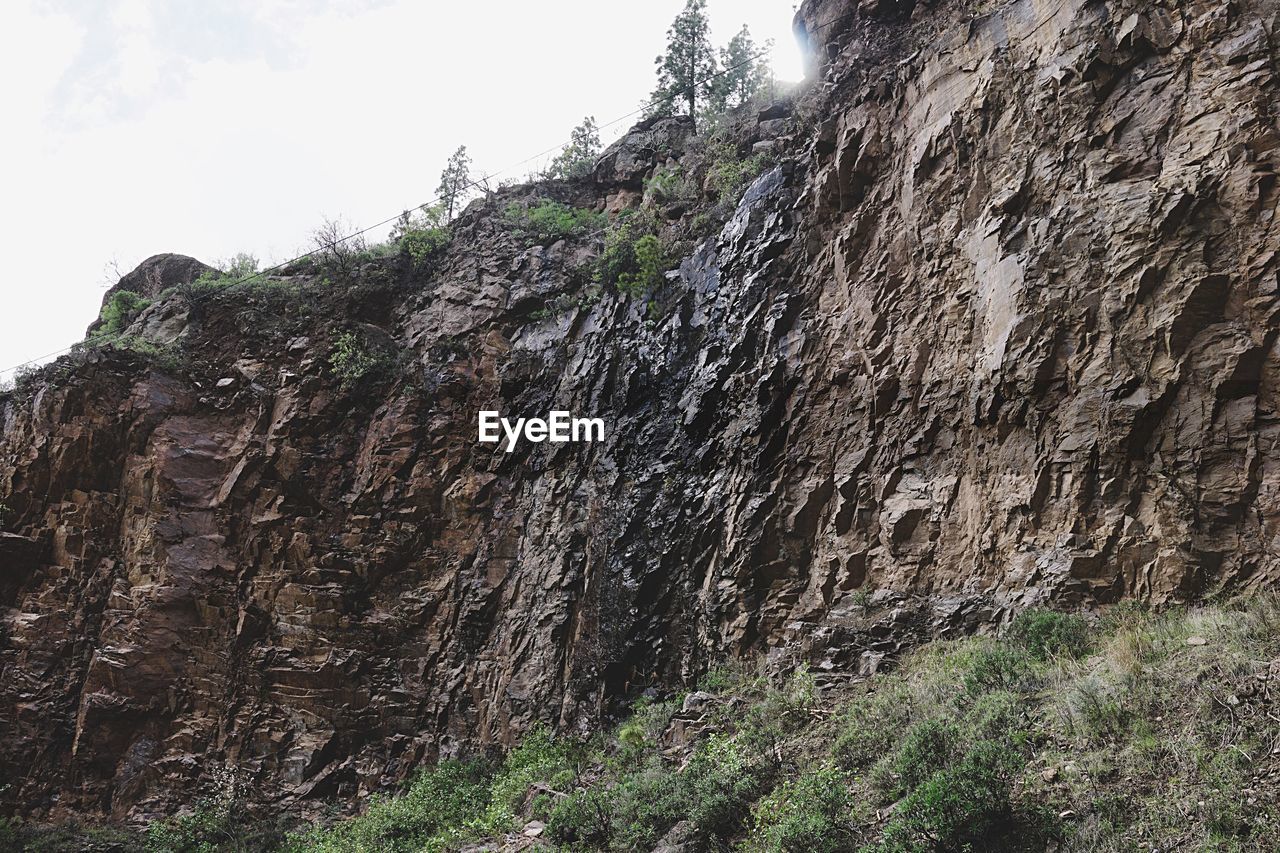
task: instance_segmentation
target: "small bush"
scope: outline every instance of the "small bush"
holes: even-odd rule
[[[311,236],[312,254],[325,272],[346,278],[354,275],[361,263],[367,259],[369,247],[366,238],[353,225],[341,217],[331,219],[325,218],[320,226],[313,231]]]
[[[663,244],[655,234],[645,234],[634,243],[633,252],[635,267],[634,271],[624,272],[618,277],[617,284],[620,291],[632,296],[639,296],[656,288],[662,284],[667,261]]]
[[[972,747],[958,764],[936,772],[908,795],[885,830],[882,842],[871,849],[884,853],[914,851],[949,850],[963,851],[998,850],[1016,829],[1011,800],[1012,780],[1023,764],[1022,757],[1007,746],[990,742],[979,742]]]
[[[692,183],[679,167],[659,168],[644,183],[644,199],[650,204],[661,207],[673,204],[686,204],[696,200],[697,192]]]
[[[531,790],[538,786],[557,790],[571,785],[575,776],[575,765],[582,747],[569,739],[555,738],[546,728],[538,727],[528,733],[518,747],[509,753],[490,785],[490,804],[480,828],[484,833],[497,833],[505,830],[514,822]],[[532,816],[545,820],[549,817],[551,804],[545,793],[535,795],[530,802]]]
[[[738,156],[736,148],[730,144],[722,143],[712,147],[713,162],[709,170],[708,184],[717,201],[724,205],[735,204],[747,185],[763,172],[772,160],[768,155],[761,154],[742,158]]]
[[[555,842],[566,845],[573,845],[573,849],[605,847],[612,834],[613,828],[612,815],[613,809],[611,792],[602,787],[588,787],[559,800],[552,809],[547,825],[547,836]]]
[[[851,813],[853,801],[848,778],[836,768],[824,767],[805,773],[793,781],[786,782],[758,803],[753,812],[753,823],[748,848],[761,853],[835,853],[851,848],[853,836]]]
[[[960,743],[960,733],[955,723],[949,720],[931,719],[917,724],[908,731],[898,751],[887,764],[889,783],[881,785],[892,800],[912,791],[927,779],[946,766],[950,762]]]
[[[188,287],[193,290],[213,288],[225,288],[242,282],[256,275],[259,271],[259,262],[253,255],[246,253],[240,253],[219,263],[214,270],[206,272]]]
[[[505,216],[508,222],[534,243],[549,244],[561,239],[583,235],[601,227],[605,220],[604,216],[589,210],[573,207],[551,200],[543,200],[530,206],[513,201],[505,210]]]
[[[355,853],[359,851],[385,851],[389,853],[414,853],[449,849],[474,836],[471,826],[481,821],[490,803],[490,792],[484,769],[480,764],[446,761],[420,774],[402,796],[374,799],[363,815],[292,839],[291,849],[300,853]]]
[[[451,242],[451,235],[449,229],[441,227],[435,228],[412,229],[404,233],[400,238],[400,247],[408,256],[415,265],[421,266],[443,249]]]
[[[659,759],[655,759],[641,771],[625,775],[616,785],[610,798],[610,814],[606,821],[609,828],[610,846],[627,850],[651,850],[657,841],[692,810],[685,781],[678,772],[663,765]]]
[[[889,751],[907,725],[913,711],[911,695],[902,682],[892,677],[875,692],[859,697],[845,709],[832,751],[833,756],[841,768],[854,771],[867,769]]]
[[[148,363],[165,371],[175,372],[180,370],[187,364],[180,346],[172,344],[158,344],[138,336],[126,335],[109,342],[112,348],[132,352],[144,358]]]
[[[1082,617],[1040,608],[1031,608],[1020,613],[1010,625],[1007,634],[1008,640],[1024,649],[1037,660],[1044,661],[1059,655],[1077,659],[1083,656],[1089,647],[1089,625]]]
[[[596,264],[595,281],[615,285],[623,274],[634,271],[636,267],[635,244],[640,237],[652,231],[653,225],[646,215],[630,211],[625,211],[610,222],[605,234],[603,251]]]
[[[198,803],[192,812],[161,821],[153,821],[147,828],[147,849],[153,853],[206,853],[226,849],[237,849],[235,845],[244,832],[247,825],[239,807],[231,800],[206,800]]]
[[[345,332],[338,336],[329,357],[329,365],[335,376],[339,378],[344,389],[348,389],[365,382],[377,382],[389,377],[394,367],[394,361],[388,356],[372,348],[361,335],[353,332]]]
[[[100,337],[111,337],[119,335],[128,325],[135,318],[147,307],[151,304],[151,301],[132,291],[121,290],[114,293],[103,307],[99,318],[102,324],[97,332]]]
[[[639,702],[632,710],[632,715],[617,729],[617,736],[619,757],[624,764],[639,764],[644,756],[655,749],[658,739],[677,709],[675,703]]]
[[[1003,644],[996,644],[979,650],[974,656],[964,676],[964,689],[968,694],[977,695],[987,691],[1008,689],[1015,686],[1030,674],[1026,655],[1021,650],[1008,647]]]
[[[406,211],[397,221],[392,230],[391,239],[415,266],[422,267],[434,256],[448,246],[453,237],[442,209],[437,206],[426,206],[413,213]]]
[[[1120,696],[1107,687],[1088,678],[1078,684],[1069,698],[1075,717],[1075,730],[1090,740],[1104,743],[1122,738],[1128,729],[1131,717]]]
[[[1024,697],[1010,691],[997,690],[985,693],[976,698],[964,717],[964,726],[972,738],[1010,743],[1021,746],[1028,738],[1027,730],[1029,725]]]
[[[575,825],[582,819],[570,818],[571,798],[562,798],[555,804],[550,792],[571,786],[583,748],[582,742],[554,737],[544,728],[535,728],[495,769],[476,762],[446,761],[421,773],[401,796],[375,799],[363,815],[293,837],[290,851],[322,853],[341,851],[446,851],[478,839],[497,836],[516,828],[525,815]]]
[[[656,739],[674,710],[675,703],[660,703],[645,707],[618,731],[619,751],[608,776],[556,803],[548,824],[551,839],[576,849],[595,847],[626,850],[651,848],[680,821],[688,821],[694,832],[703,838],[724,837],[739,830],[749,817],[751,804],[768,791],[777,768],[771,753],[766,750],[753,719],[743,719],[736,734],[717,733],[700,742],[682,771],[666,764],[659,755]]]
[[[604,250],[597,262],[593,278],[598,283],[614,285],[620,291],[631,296],[640,296],[660,286],[663,282],[668,263],[669,248],[658,235],[656,225],[647,213],[627,211],[612,221],[605,233]]]
[[[699,689],[713,694],[726,693],[742,685],[750,676],[741,665],[722,665],[711,668],[702,678],[699,683]]]
[[[682,774],[687,800],[688,817],[704,836],[725,835],[737,830],[748,816],[750,804],[768,790],[768,783],[775,770],[772,756],[759,752],[757,739],[716,734],[701,745]]]

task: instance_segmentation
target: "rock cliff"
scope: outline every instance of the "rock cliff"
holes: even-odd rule
[[[86,348],[4,396],[0,464],[0,794],[5,810],[38,817],[91,811],[126,818],[165,812],[233,771],[255,799],[279,804],[356,797],[404,778],[419,761],[509,742],[536,721],[586,731],[640,690],[684,685],[720,658],[765,653],[843,678],[917,637],[989,626],[1030,601],[1084,607],[1129,597],[1162,602],[1275,582],[1280,574],[1280,362],[1277,279],[1276,0],[1015,0],[1005,3],[806,0],[796,18],[815,70],[800,96],[742,120],[741,147],[775,153],[720,229],[696,241],[647,300],[584,284],[580,270],[601,251],[598,236],[529,246],[502,217],[505,204],[535,195],[611,212],[638,204],[645,177],[667,162],[705,171],[687,120],[646,121],[604,155],[589,179],[504,190],[467,208],[446,251],[424,268],[399,257],[362,257],[338,285],[307,263],[253,285],[218,291],[187,286],[197,262],[166,256],[178,287],[153,288],[129,335],[186,353],[180,362],[145,349]],[[475,441],[479,409],[536,417],[555,408],[606,419],[606,440],[593,444],[521,444],[513,454]],[[395,369],[344,382],[332,354],[345,338]],[[663,213],[690,234],[697,207]]]

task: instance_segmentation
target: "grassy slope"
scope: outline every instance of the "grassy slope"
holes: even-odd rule
[[[1117,608],[1094,624],[1042,610],[1024,613],[1002,637],[935,642],[903,661],[896,671],[820,697],[803,670],[779,686],[742,669],[715,672],[696,695],[643,705],[615,732],[584,743],[535,732],[500,765],[450,763],[425,771],[399,796],[377,799],[360,817],[286,835],[247,824],[231,804],[208,804],[192,816],[152,826],[148,846],[158,850],[420,851],[511,847],[531,820],[545,825],[534,846],[586,849],[649,850],[661,842],[693,841],[692,849],[772,851],[1127,850],[1273,850],[1280,836],[1280,708],[1270,702],[1280,687],[1280,599],[1258,598],[1225,605],[1155,614]]]

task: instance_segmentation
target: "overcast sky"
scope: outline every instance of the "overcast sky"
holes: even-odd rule
[[[2,205],[3,287],[0,305],[0,371],[77,342],[98,310],[112,262],[124,273],[149,255],[172,250],[212,263],[244,250],[267,262],[288,259],[324,218],[340,216],[363,226],[430,199],[448,153],[466,143],[478,172],[496,171],[567,139],[569,130],[589,113],[602,124],[635,109],[654,87],[654,58],[682,1],[502,0],[484,3],[389,0],[1,0],[0,5],[0,115],[4,116]],[[714,40],[721,45],[745,22],[758,42],[775,39],[774,67],[779,79],[800,79],[800,57],[790,30],[793,0],[708,0]],[[635,119],[604,131],[606,144]],[[499,177],[528,173],[529,164]]]

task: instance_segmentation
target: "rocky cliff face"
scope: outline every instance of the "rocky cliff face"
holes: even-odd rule
[[[107,348],[67,360],[3,400],[0,499],[7,509],[0,544],[0,762],[6,808],[37,816],[84,810],[138,817],[190,799],[232,767],[253,797],[283,803],[362,794],[404,777],[418,761],[512,740],[535,721],[589,729],[627,695],[686,682],[722,656],[767,653],[845,678],[917,635],[977,628],[1032,600],[1082,606],[1131,597],[1164,602],[1227,587],[1272,585],[1280,574],[1280,350],[1277,346],[1276,0],[1018,0],[1002,3],[807,0],[796,21],[814,56],[815,81],[795,103],[766,111],[740,141],[778,152],[721,230],[697,244],[648,301],[609,291],[585,298],[580,269],[601,247],[590,238],[528,248],[499,212],[523,192],[613,211],[636,203],[644,176],[667,160],[700,170],[685,121],[643,124],[602,159],[590,181],[507,191],[466,211],[447,252],[424,270],[399,259],[367,260],[336,288],[308,268],[227,292],[166,291],[132,324],[131,335],[183,346],[185,363]],[[603,443],[520,445],[513,454],[475,441],[478,409],[537,417],[554,408],[606,419]],[[398,368],[385,379],[343,384],[330,359],[343,334]]]

